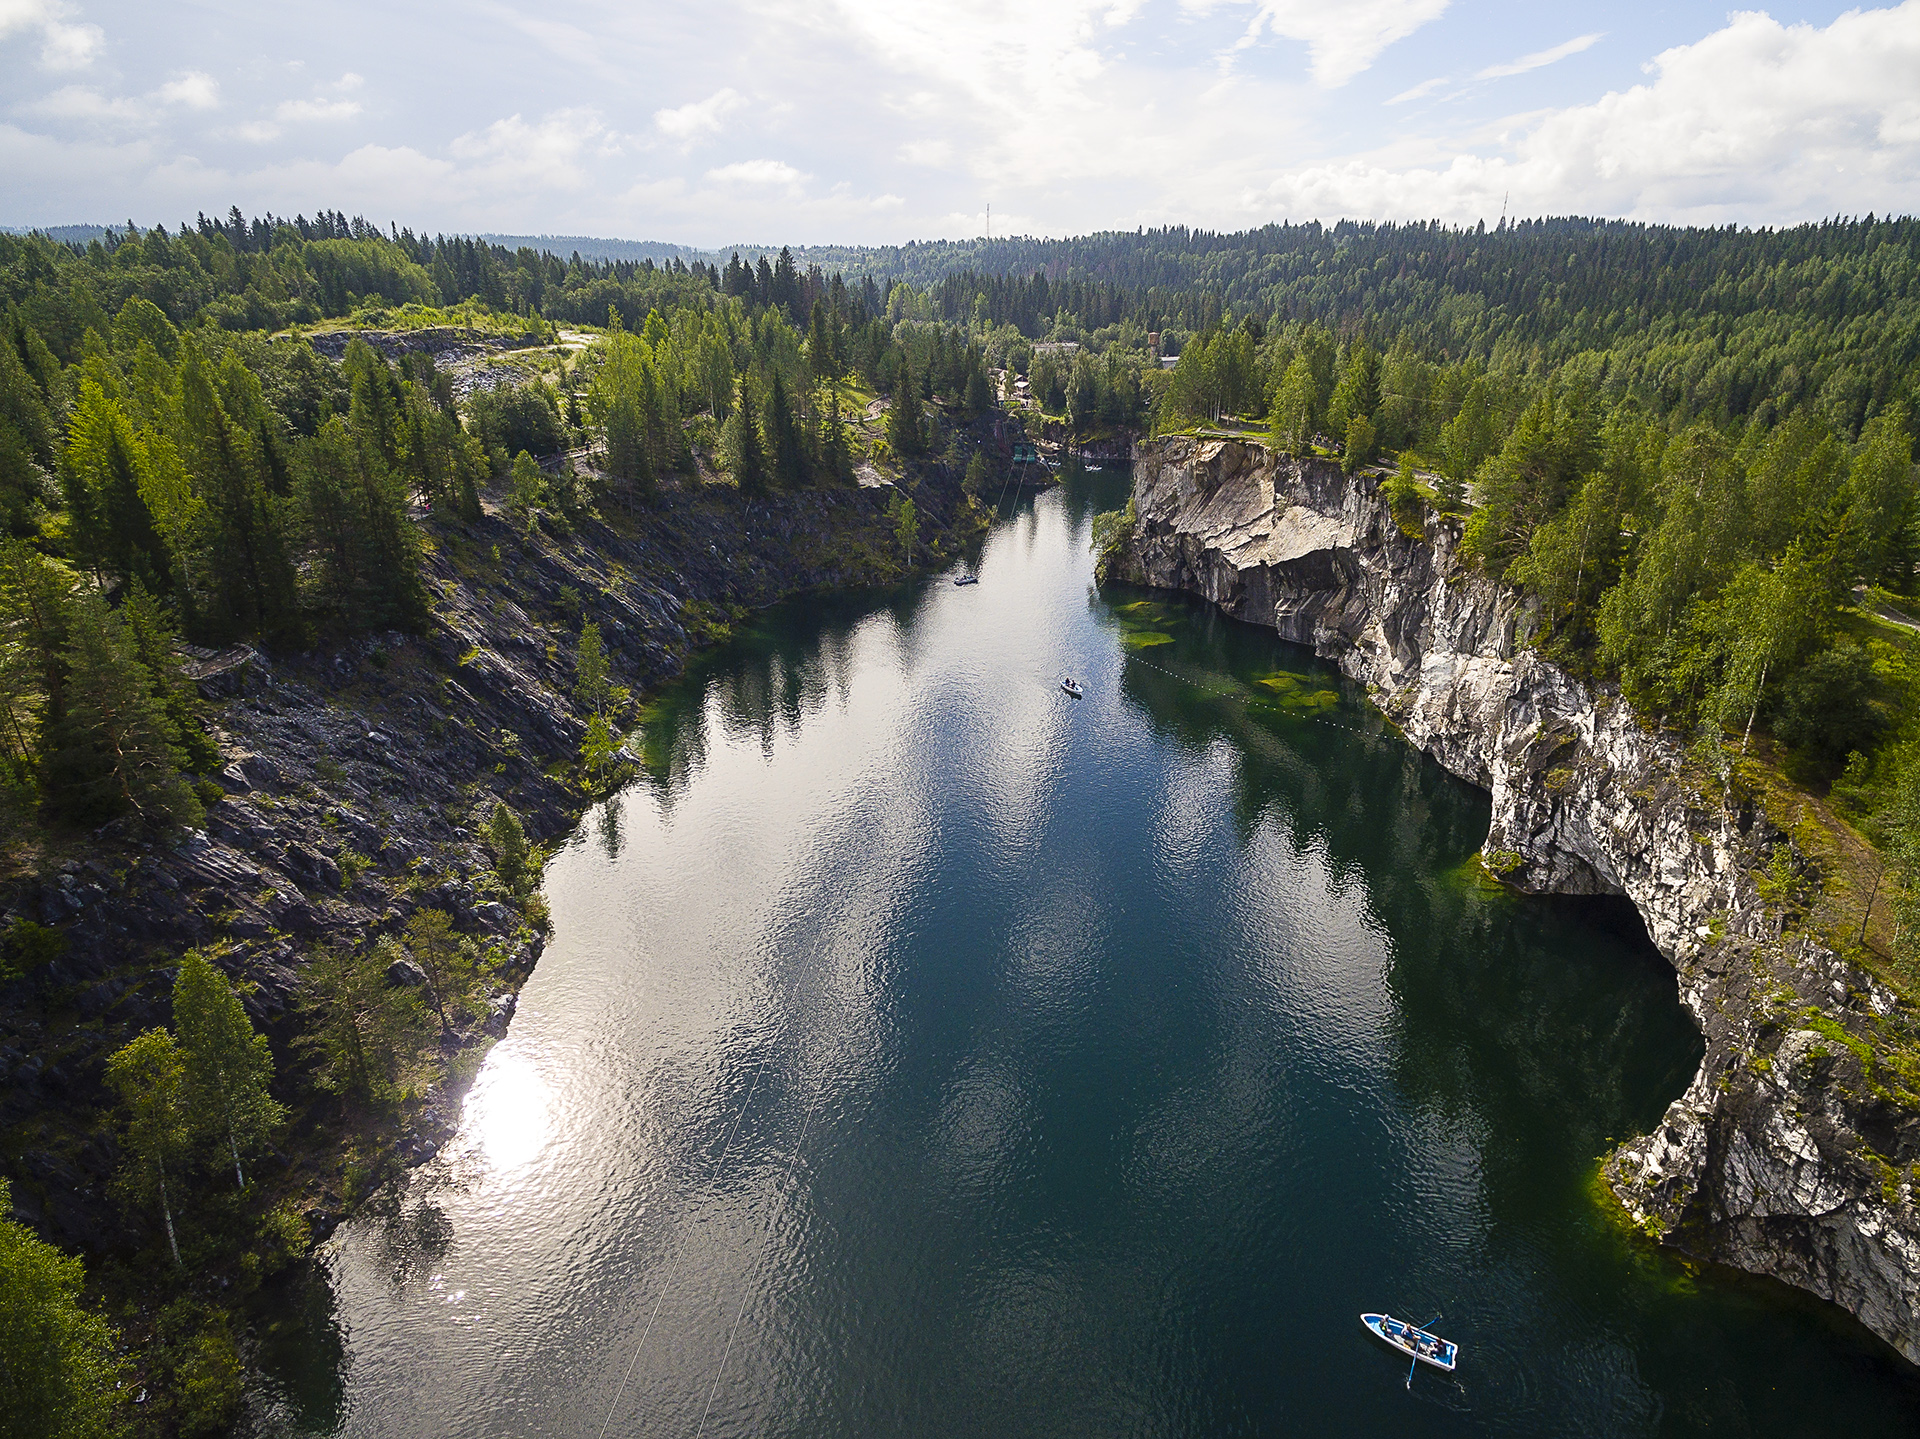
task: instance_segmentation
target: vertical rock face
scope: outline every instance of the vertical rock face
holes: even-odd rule
[[[1418,746],[1454,773],[1492,792],[1493,815],[1483,855],[1492,870],[1525,891],[1624,895],[1636,905],[1707,1041],[1700,1072],[1654,1133],[1625,1146],[1606,1163],[1612,1190],[1647,1231],[1697,1256],[1778,1278],[1843,1306],[1910,1360],[1920,1363],[1920,1219],[1915,1208],[1920,1118],[1880,1083],[1870,1036],[1897,1013],[1895,996],[1823,947],[1783,935],[1782,916],[1761,898],[1755,874],[1797,862],[1794,847],[1752,802],[1738,801],[1688,763],[1678,743],[1641,728],[1618,695],[1582,683],[1526,648],[1524,602],[1459,561],[1457,521],[1428,515],[1421,528],[1404,531],[1371,479],[1237,442],[1178,438],[1143,447],[1134,472],[1137,522],[1115,569],[1116,578],[1193,593],[1333,659]]]

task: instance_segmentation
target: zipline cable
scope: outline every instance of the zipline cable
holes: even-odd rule
[[[655,1305],[603,1422],[600,1439],[606,1439],[612,1416],[619,1404],[652,1328],[664,1303],[664,1298],[671,1288],[679,1267],[679,1257],[677,1253],[670,1264]],[[763,1057],[747,1096],[735,1118],[733,1127],[714,1167],[713,1178],[718,1179],[723,1174],[725,1162],[770,1061],[771,1055]]]

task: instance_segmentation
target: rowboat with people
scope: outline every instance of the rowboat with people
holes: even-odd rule
[[[1415,1363],[1424,1363],[1450,1373],[1455,1369],[1458,1355],[1458,1346],[1431,1333],[1423,1326],[1417,1326],[1385,1314],[1363,1313],[1360,1319],[1367,1330],[1412,1358]],[[1410,1366],[1409,1383],[1413,1371]]]

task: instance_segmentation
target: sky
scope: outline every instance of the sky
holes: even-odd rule
[[[0,0],[0,224],[173,223],[206,213],[346,211],[427,231],[589,235],[716,246],[734,243],[889,243],[987,232],[1040,236],[1176,223],[1231,231],[1283,220],[1436,219],[1461,225],[1511,215],[1585,214],[1687,224],[1780,225],[1837,215],[1920,211],[1920,0],[1872,9],[1803,2],[1741,12],[1703,3],[1462,0],[709,0],[443,0],[264,3],[256,0]]]

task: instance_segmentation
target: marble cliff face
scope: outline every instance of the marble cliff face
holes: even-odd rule
[[[1584,684],[1527,648],[1525,602],[1458,558],[1459,523],[1436,515],[1403,530],[1373,479],[1234,441],[1176,438],[1142,447],[1135,469],[1136,523],[1112,577],[1192,593],[1336,661],[1420,749],[1493,796],[1492,821],[1483,854],[1494,872],[1528,892],[1625,895],[1637,908],[1707,1041],[1700,1071],[1654,1132],[1611,1155],[1605,1173],[1617,1197],[1647,1231],[1694,1255],[1780,1279],[1843,1306],[1913,1362],[1920,1362],[1920,1117],[1874,1082],[1870,1046],[1857,1037],[1895,1009],[1892,993],[1821,946],[1792,935],[1756,883],[1763,866],[1799,863],[1793,843],[1755,803],[1725,800],[1671,738],[1644,729],[1617,695]]]

